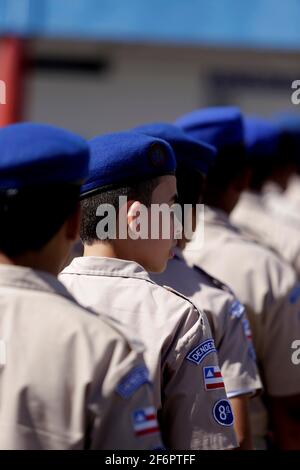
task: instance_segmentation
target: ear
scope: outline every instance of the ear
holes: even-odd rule
[[[78,203],[76,209],[72,215],[70,216],[66,222],[66,229],[65,234],[66,232],[66,238],[71,241],[75,241],[79,238],[80,224],[81,216],[81,212],[80,203]]]
[[[129,229],[133,232],[134,232],[139,229],[138,228],[136,224],[137,219],[139,216],[141,208],[141,203],[138,201],[128,201],[127,206],[127,222]]]

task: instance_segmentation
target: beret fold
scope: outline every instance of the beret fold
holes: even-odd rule
[[[265,157],[272,157],[278,154],[280,142],[280,132],[279,128],[275,123],[259,117],[249,116],[244,117],[245,141],[245,146],[248,160]]]
[[[82,197],[98,191],[120,186],[133,184],[133,183],[163,175],[174,174],[176,167],[176,162],[173,150],[169,144],[163,140],[145,135],[128,131],[105,134],[94,138],[89,141],[91,156],[89,176],[82,188],[81,193]]]
[[[152,123],[136,127],[132,131],[146,134],[155,137],[160,138],[168,142],[171,146],[175,154],[178,167],[187,168],[206,174],[214,160],[216,153],[216,149],[212,146],[196,140],[190,136],[180,128],[174,125],[166,123]]]
[[[177,119],[175,124],[186,132],[195,139],[207,143],[216,147],[218,151],[231,147],[243,145],[244,141],[244,135],[242,115],[240,111],[237,107],[227,106],[229,107],[213,107],[196,110],[184,115]]]

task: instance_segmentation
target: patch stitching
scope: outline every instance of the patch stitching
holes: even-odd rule
[[[152,406],[151,406],[137,410],[133,413],[133,426],[135,435],[139,437],[159,432],[159,427],[156,415],[156,409]]]
[[[203,369],[203,373],[205,389],[206,391],[210,391],[222,389],[225,389],[224,381],[219,366],[205,366]]]
[[[240,318],[244,315],[245,311],[245,307],[244,306],[238,299],[234,300],[230,307],[229,311],[232,318]]]
[[[147,383],[150,384],[149,378],[149,374],[148,370],[145,366],[141,365],[131,370],[121,381],[118,385],[116,391],[122,398],[127,399],[131,397],[141,386]]]
[[[216,422],[222,426],[229,427],[233,425],[234,421],[234,417],[231,406],[229,400],[225,399],[221,399],[216,402],[213,408],[213,416]],[[225,422],[225,420],[223,421],[216,415],[217,411],[220,415],[221,417],[221,413],[225,413],[227,418],[227,415],[231,415],[231,421],[228,423]],[[227,412],[219,409],[222,405],[225,409],[225,405],[229,407],[230,413],[226,413]]]
[[[212,338],[209,339],[201,343],[191,351],[190,351],[186,357],[188,361],[198,365],[202,362],[205,357],[214,352],[216,352],[214,341]],[[205,351],[205,347],[206,345],[210,345],[209,349]],[[203,352],[200,352],[202,348]]]

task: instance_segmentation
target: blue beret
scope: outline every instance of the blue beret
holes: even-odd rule
[[[247,157],[250,161],[256,158],[267,157],[271,157],[278,155],[280,142],[280,131],[277,125],[266,119],[256,117],[248,116],[244,118],[245,142]]]
[[[279,127],[280,131],[281,132],[290,136],[294,137],[298,143],[299,145],[300,141],[300,116],[299,114],[295,114],[289,113],[291,114],[280,114],[276,116],[274,120],[275,124]]]
[[[181,129],[174,125],[165,123],[154,123],[137,127],[133,131],[142,133],[165,140],[170,144],[174,151],[178,167],[183,167],[198,171],[207,174],[209,168],[213,161],[216,154],[216,149],[211,146],[195,140]]]
[[[286,131],[288,132],[300,134],[300,114],[292,113],[281,113],[274,116],[274,122],[277,124],[281,131]]]
[[[278,126],[281,133],[283,145],[282,149],[283,157],[286,157],[288,152],[288,157],[292,159],[299,165],[300,161],[300,115],[293,113],[284,113],[276,116],[274,120]]]
[[[210,108],[200,109],[187,114],[177,119],[176,124],[194,138],[203,141],[216,147],[218,151],[222,150],[228,147],[232,147],[242,145],[244,140],[242,115],[239,109],[235,107],[212,107]]]
[[[160,139],[137,133],[127,131],[108,134],[97,137],[89,141],[91,156],[89,176],[82,188],[81,192],[83,196],[94,193],[100,190],[107,189],[124,185],[129,185],[144,180],[170,174],[174,174],[176,167],[176,160],[171,146],[166,142]]]
[[[8,126],[0,129],[0,190],[16,189],[20,189],[24,187],[40,185],[50,185],[64,183],[78,183],[84,179],[88,173],[89,157],[89,149],[87,143],[80,137],[67,131],[47,125],[28,123],[21,123]]]

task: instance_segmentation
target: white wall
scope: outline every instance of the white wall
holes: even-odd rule
[[[269,53],[265,52],[174,47],[99,44],[85,42],[35,41],[30,48],[32,56],[43,55],[76,57],[107,58],[111,65],[107,72],[95,76],[60,73],[48,73],[33,70],[27,80],[27,94],[26,119],[51,123],[69,128],[88,137],[101,133],[123,129],[145,122],[161,120],[171,121],[181,114],[194,108],[207,105],[233,103],[241,106],[244,111],[260,113],[266,115],[283,108],[300,112],[300,107],[292,106],[290,100],[291,92],[289,79],[300,79],[300,54]],[[222,88],[214,94],[210,86],[210,75],[217,72],[236,74],[246,73],[258,77],[287,77],[286,87],[282,89],[262,88],[233,88],[228,96]]]

